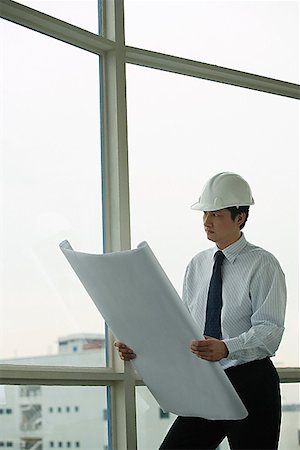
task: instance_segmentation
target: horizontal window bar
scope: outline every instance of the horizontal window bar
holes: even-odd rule
[[[112,384],[115,382],[125,381],[125,374],[122,372],[116,372],[109,368],[89,368],[67,367],[56,368],[58,367],[34,366],[2,365],[0,368],[0,384],[28,384],[51,385],[83,385],[98,386]],[[281,383],[296,383],[300,382],[300,367],[277,368]],[[135,383],[138,386],[144,386],[143,380],[137,376]]]
[[[185,59],[173,56],[155,52],[132,47],[126,47],[126,61],[129,63],[142,66],[171,72],[223,83],[264,92],[292,98],[300,99],[300,86],[296,84],[244,72],[204,63]]]
[[[124,381],[124,373],[118,373],[109,368],[90,368],[86,367],[82,368],[74,367],[63,367],[29,366],[7,365],[2,365],[0,368],[0,384],[28,384],[51,385],[77,385],[98,386],[110,384],[116,381]]]
[[[291,368],[287,367],[283,368],[277,368],[277,370],[280,380],[281,383],[293,383],[300,382],[300,368],[298,367]]]
[[[96,54],[102,54],[106,51],[110,50],[115,47],[115,43],[100,36],[48,15],[28,7],[9,0],[0,0],[0,17],[17,24],[70,44]]]

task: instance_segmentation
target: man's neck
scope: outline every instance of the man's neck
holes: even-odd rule
[[[240,234],[227,241],[220,242],[216,242],[216,244],[219,250],[223,250],[233,244],[239,240],[242,234],[241,232],[238,233]]]

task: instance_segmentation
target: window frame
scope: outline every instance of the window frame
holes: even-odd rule
[[[130,216],[129,193],[126,92],[126,74],[125,69],[127,63],[184,75],[251,89],[265,93],[300,99],[299,85],[254,74],[217,66],[125,45],[123,0],[101,0],[101,35],[97,35],[28,7],[9,0],[0,0],[0,16],[4,19],[101,56],[99,68],[102,82],[101,91],[102,182],[103,186],[103,243],[105,252],[125,250],[130,249]],[[130,363],[121,361],[113,345],[114,337],[108,329],[107,338],[107,352],[108,368],[22,366],[5,364],[0,366],[0,384],[7,385],[109,386],[110,396],[110,441],[112,450],[120,448],[135,450],[137,445],[135,387],[144,385],[143,381],[137,377]],[[291,383],[300,382],[300,367],[277,368],[281,383]]]

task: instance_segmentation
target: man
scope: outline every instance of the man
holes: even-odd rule
[[[247,242],[241,230],[247,221],[250,206],[254,204],[251,190],[247,182],[237,174],[224,172],[214,176],[207,182],[197,203],[193,205],[192,209],[203,211],[203,224],[208,239],[215,243],[215,247],[201,252],[192,259],[187,268],[184,281],[183,294],[183,301],[198,324],[204,339],[191,342],[191,351],[200,358],[209,361],[219,361],[236,390],[248,411],[248,417],[242,420],[210,420],[192,417],[178,417],[174,423],[161,446],[161,450],[190,449],[216,449],[223,439],[227,436],[231,450],[249,449],[253,450],[278,448],[281,413],[280,391],[278,375],[270,359],[275,353],[282,339],[286,301],[286,289],[284,275],[278,262],[272,254],[261,248]],[[135,358],[134,352],[122,343],[116,342],[121,358],[127,360]]]

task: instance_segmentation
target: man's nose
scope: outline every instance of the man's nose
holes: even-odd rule
[[[204,225],[210,225],[211,223],[211,215],[209,213],[205,213],[207,214],[204,214],[203,221]]]

